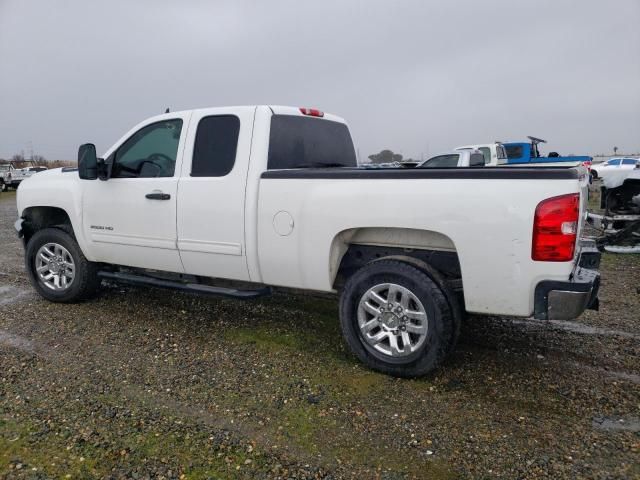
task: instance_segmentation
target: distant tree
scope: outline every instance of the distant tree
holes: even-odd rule
[[[377,164],[381,163],[400,162],[402,161],[403,157],[401,154],[397,154],[390,150],[386,149],[376,154],[369,155],[368,157],[371,161],[373,163]]]
[[[11,161],[15,163],[23,163],[25,160],[23,155],[21,154],[16,154],[11,157]]]
[[[40,155],[33,155],[33,157],[32,159],[35,164],[39,166],[45,166],[49,163],[48,162],[44,156]]]
[[[66,167],[76,166],[76,162],[67,160],[54,160],[46,162],[49,169],[55,168]]]
[[[616,146],[614,146],[613,151],[614,151],[614,155],[617,155],[618,147]]]

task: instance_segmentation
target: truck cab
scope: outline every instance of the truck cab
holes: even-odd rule
[[[507,154],[501,141],[488,144],[479,144],[456,147],[455,150],[477,150],[481,152],[485,160],[485,166],[492,166],[503,165],[507,163]]]
[[[504,148],[507,156],[507,164],[552,164],[556,165],[565,164],[569,165],[580,163],[587,167],[591,166],[592,157],[586,156],[561,156],[556,152],[550,152],[548,156],[543,156],[540,151],[539,145],[546,142],[546,140],[530,136],[528,136],[529,142],[507,142],[503,143]]]

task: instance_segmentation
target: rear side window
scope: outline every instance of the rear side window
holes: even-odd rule
[[[438,168],[457,167],[458,163],[459,155],[455,154],[451,154],[449,155],[442,155],[434,157],[428,160],[419,167],[421,168]]]
[[[200,120],[196,134],[191,171],[191,177],[218,177],[227,175],[233,168],[235,162],[240,124],[239,118],[232,115],[223,115],[205,117]]]
[[[638,162],[636,160],[632,159],[624,159],[622,162],[623,165],[634,165]]]
[[[612,166],[620,165],[621,161],[620,159],[615,159],[613,160],[607,161],[608,165],[614,165]]]
[[[515,145],[511,146],[506,146],[504,147],[506,151],[507,157],[509,159],[517,159],[522,157],[523,155],[523,150],[522,146],[518,145]]]
[[[354,146],[348,129],[345,124],[317,118],[288,115],[274,115],[271,120],[270,140],[268,158],[268,169],[316,168],[321,167],[353,167],[357,166]]]

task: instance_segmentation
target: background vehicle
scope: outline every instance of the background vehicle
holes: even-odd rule
[[[620,158],[613,158],[601,163],[591,165],[591,174],[593,178],[604,178],[611,175],[625,175],[625,173],[614,173],[619,172],[630,171],[636,168],[640,165],[640,159],[628,158],[618,157]]]
[[[354,354],[372,368],[398,376],[422,375],[439,365],[455,345],[463,312],[562,319],[574,318],[598,301],[597,249],[580,241],[586,204],[587,177],[585,168],[488,168],[357,169],[355,149],[344,119],[312,109],[272,106],[199,109],[165,114],[142,121],[97,160],[93,144],[85,144],[79,149],[78,169],[55,169],[26,179],[17,194],[18,216],[16,228],[24,239],[26,270],[35,289],[50,301],[71,302],[88,297],[99,288],[101,277],[123,282],[245,299],[267,294],[270,286],[339,293],[341,331]],[[481,238],[491,238],[492,249],[486,248]],[[234,289],[219,280],[234,280]]]
[[[619,169],[605,176],[600,187],[601,193],[601,201],[600,206],[604,214],[588,213],[588,222],[603,234],[597,241],[600,248],[617,253],[640,253],[640,163],[633,169]]]
[[[417,165],[417,168],[441,168],[464,167],[480,167],[485,166],[486,158],[480,150],[468,149],[456,149],[456,151],[442,153],[432,157]]]
[[[466,146],[456,147],[455,150],[479,150],[483,155],[485,159],[485,165],[490,166],[502,165],[507,163],[507,155],[502,144],[499,142],[495,142],[491,144],[468,145]]]
[[[5,191],[9,188],[17,188],[22,181],[37,172],[47,170],[47,168],[43,166],[36,166],[34,162],[29,162],[27,166],[20,168],[18,167],[12,162],[4,164],[0,164],[0,190]]]
[[[551,163],[555,165],[563,164],[572,165],[576,163],[581,163],[587,167],[591,167],[592,157],[586,156],[561,156],[556,152],[552,152],[546,157],[541,155],[538,145],[541,143],[546,143],[546,141],[538,138],[529,136],[529,142],[505,142],[503,145],[507,155],[507,164],[542,164]]]

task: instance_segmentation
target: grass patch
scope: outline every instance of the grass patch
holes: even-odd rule
[[[61,478],[68,474],[73,478],[83,478],[103,476],[109,472],[108,463],[100,465],[97,459],[106,453],[100,449],[84,446],[82,454],[72,449],[68,449],[66,443],[62,437],[53,433],[43,434],[41,429],[26,421],[17,422],[4,420],[0,420],[0,476],[7,476],[12,472],[16,473],[21,471],[33,473],[38,472]]]
[[[602,268],[617,268],[632,269],[640,267],[640,254],[619,254],[604,252],[601,258]]]
[[[133,431],[129,434],[120,435],[117,449],[106,449],[85,443],[78,444],[54,431],[45,431],[32,423],[0,420],[0,478],[20,473],[39,474],[54,478],[99,478],[109,476],[114,468],[123,472],[130,472],[143,465],[152,464],[165,465],[167,470],[172,470],[176,477],[183,473],[187,479],[252,477],[257,471],[268,471],[267,463],[260,453],[249,454],[242,446],[219,446],[210,442],[205,436],[174,433],[158,435],[154,433]]]
[[[446,464],[431,460],[426,460],[413,453],[404,453],[396,457],[390,454],[390,450],[377,443],[375,437],[371,437],[365,432],[356,434],[351,426],[345,430],[345,426],[335,417],[323,416],[318,408],[302,404],[289,407],[282,411],[280,421],[283,427],[282,434],[288,442],[292,442],[307,453],[314,456],[321,455],[327,458],[338,459],[351,465],[363,466],[378,470],[388,470],[398,473],[409,474],[412,478],[449,479],[457,478]]]

